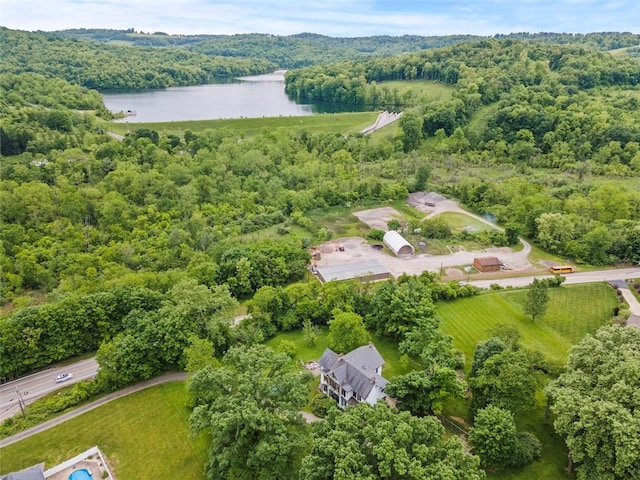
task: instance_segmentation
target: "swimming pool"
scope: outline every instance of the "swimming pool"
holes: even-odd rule
[[[69,475],[68,480],[92,480],[92,474],[86,469],[80,469],[76,471],[75,471]]]

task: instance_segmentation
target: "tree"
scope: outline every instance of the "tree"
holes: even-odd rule
[[[489,406],[478,411],[475,417],[473,426],[470,431],[469,440],[473,446],[474,452],[480,456],[483,466],[492,467],[524,466],[540,456],[541,452],[541,445],[538,439],[532,434],[528,432],[517,432],[514,418],[512,412],[493,406]]]
[[[432,299],[430,288],[417,277],[402,276],[395,281],[391,280],[386,282],[375,290],[371,302],[371,312],[367,317],[367,324],[379,335],[386,335],[399,340],[421,319],[433,319],[435,308]]]
[[[475,377],[470,378],[469,383],[473,392],[472,409],[477,410],[489,405],[493,405],[514,412],[525,410],[533,406],[536,387],[536,381],[530,361],[526,353],[519,351],[507,350],[489,357],[478,371]]]
[[[474,352],[472,364],[469,374],[470,378],[476,376],[478,372],[489,358],[504,351],[507,347],[505,343],[498,337],[492,337],[487,340],[476,345]]]
[[[547,289],[547,283],[536,278],[535,278],[527,291],[524,308],[526,313],[531,316],[533,321],[542,316],[546,313],[549,301],[549,295]]]
[[[344,312],[337,310],[334,314],[334,318],[329,321],[329,333],[328,337],[329,347],[340,353],[347,353],[359,346],[366,344],[369,339],[369,335],[365,327],[361,316],[352,312]]]
[[[343,411],[330,410],[325,421],[312,423],[312,434],[313,442],[310,454],[304,458],[299,478],[305,480],[359,479],[367,480],[386,479],[425,479],[478,480],[484,478],[484,473],[479,467],[479,458],[464,452],[460,442],[456,437],[444,438],[444,428],[435,417],[415,417],[407,412],[398,412],[380,403],[374,407],[367,404],[360,404]]]
[[[299,411],[307,401],[309,373],[298,373],[291,370],[289,357],[285,354],[278,354],[262,344],[249,347],[232,347],[223,358],[221,367],[207,366],[192,376],[188,387],[193,397],[195,407],[190,417],[191,432],[194,436],[206,430],[211,436],[211,444],[205,469],[206,477],[211,480],[222,478],[246,479],[295,478],[301,451],[306,446],[305,425]]]
[[[576,475],[579,480],[605,480],[640,479],[640,416],[640,329],[613,325],[600,328],[595,334],[587,336],[571,350],[565,371],[545,389],[552,401],[551,411],[556,415],[554,426],[557,433],[563,436],[569,449]]]
[[[454,370],[446,367],[437,367],[431,371],[414,371],[393,378],[384,390],[388,395],[398,400],[398,409],[410,411],[413,415],[424,416],[442,413],[444,401],[448,398],[455,397],[464,398],[464,385],[459,381]]]
[[[473,446],[473,450],[480,458],[484,467],[504,467],[512,465],[518,441],[516,425],[513,414],[509,411],[491,405],[478,411],[475,417],[473,426],[470,430],[469,439]]]

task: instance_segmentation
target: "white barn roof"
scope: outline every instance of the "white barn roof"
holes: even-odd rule
[[[385,245],[392,250],[394,254],[398,256],[407,255],[413,255],[415,251],[414,247],[403,237],[396,231],[390,230],[385,233],[383,239]]]

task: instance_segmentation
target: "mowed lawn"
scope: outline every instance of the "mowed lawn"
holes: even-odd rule
[[[264,343],[277,351],[281,341],[286,340],[291,342],[295,345],[296,351],[296,355],[293,360],[298,366],[313,360],[318,361],[324,351],[328,346],[328,327],[321,327],[316,342],[314,346],[309,346],[301,329],[297,330],[281,333]],[[408,372],[413,368],[411,364],[406,365],[401,362],[401,355],[398,350],[397,343],[387,337],[377,336],[370,333],[369,339],[375,346],[385,361],[383,368],[383,375],[388,381],[394,377]]]
[[[374,124],[378,115],[378,111],[373,112],[361,112],[278,117],[254,118],[223,119],[146,123],[105,122],[104,127],[107,130],[123,135],[131,131],[144,128],[151,129],[163,134],[174,134],[181,135],[187,130],[197,133],[210,129],[218,129],[227,128],[241,135],[250,136],[258,134],[263,130],[290,130],[303,129],[315,132],[349,134],[356,134]]]
[[[617,304],[613,290],[603,283],[568,285],[549,289],[550,299],[548,310],[544,316],[534,322],[524,312],[524,302],[527,290],[509,290],[489,292],[470,298],[438,303],[437,314],[442,318],[444,331],[453,337],[455,347],[465,353],[467,369],[469,368],[476,344],[490,337],[494,329],[501,324],[515,326],[521,334],[523,344],[544,354],[547,358],[555,363],[564,364],[570,347],[581,340],[588,333],[592,333],[611,318],[613,309]]]
[[[502,324],[516,327],[521,335],[521,341],[524,346],[542,352],[548,360],[559,366],[565,363],[569,349],[587,334],[593,332],[611,318],[613,309],[618,303],[611,288],[603,284],[567,285],[551,289],[549,306],[546,314],[534,322],[524,312],[523,306],[526,290],[511,290],[488,292],[475,297],[439,303],[436,311],[443,320],[443,329],[454,338],[454,346],[465,353],[466,369],[470,368],[474,349],[477,343],[490,337],[493,329]],[[553,432],[552,420],[545,422],[546,399],[543,394],[544,385],[548,379],[543,375],[538,375],[540,382],[535,409],[515,418],[519,431],[531,431],[541,441],[543,448],[542,458],[524,468],[490,472],[487,476],[489,480],[561,480],[569,477],[564,474],[567,452],[563,439]],[[448,406],[449,413],[468,418],[468,403],[456,401]]]
[[[156,480],[193,479],[202,479],[207,453],[207,443],[205,437],[193,441],[188,438],[188,418],[190,411],[186,405],[187,396],[184,382],[173,382],[144,390],[119,399],[15,444],[0,449],[0,471],[4,473],[21,469],[45,461],[45,468],[49,468],[84,451],[96,444],[108,458],[114,469],[115,476],[120,480],[152,479]]]

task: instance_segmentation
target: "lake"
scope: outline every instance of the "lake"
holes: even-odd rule
[[[141,90],[115,93],[103,92],[105,107],[113,112],[130,112],[134,113],[119,121],[132,123],[198,120],[233,118],[248,118],[313,115],[319,113],[328,113],[366,111],[366,108],[352,105],[337,105],[318,102],[298,103],[284,92],[284,71],[277,71],[269,74],[237,78],[221,83],[153,90]]]

